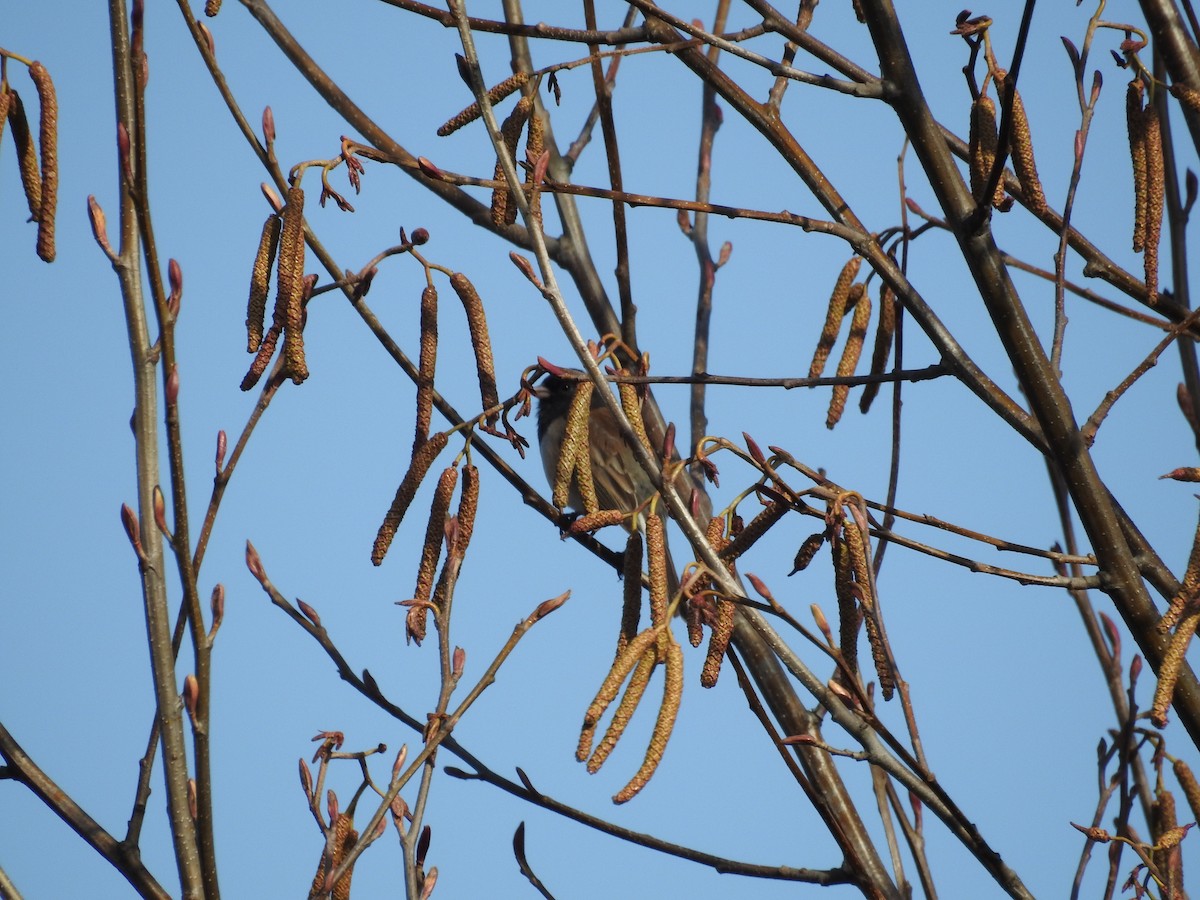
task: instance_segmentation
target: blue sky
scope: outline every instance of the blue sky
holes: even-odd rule
[[[0,718],[34,758],[113,834],[123,834],[153,708],[137,570],[117,512],[134,499],[130,364],[116,281],[89,232],[84,199],[92,193],[115,220],[117,195],[107,18],[102,5],[52,1],[5,15],[0,47],[44,61],[58,85],[62,125],[59,259],[49,267],[35,258],[9,136],[0,145],[0,238],[6,255],[6,326],[0,336],[0,416],[9,436],[0,446]],[[229,595],[214,658],[213,720],[219,861],[228,898],[305,892],[322,846],[297,783],[295,759],[311,756],[313,733],[341,729],[351,750],[420,740],[343,685],[318,647],[272,607],[243,564],[244,541],[252,539],[279,590],[311,604],[355,668],[368,667],[390,697],[420,718],[436,701],[436,646],[405,647],[399,600],[410,596],[430,489],[424,488],[383,567],[369,565],[370,540],[406,467],[414,391],[344,301],[330,293],[312,302],[305,336],[313,378],[281,392],[259,427],[227,493],[199,583],[203,597],[220,581]],[[501,774],[520,766],[543,792],[632,828],[743,861],[818,867],[837,865],[836,850],[748,713],[729,671],[712,692],[698,688],[699,655],[689,654],[683,712],[660,771],[640,798],[618,809],[608,801],[638,766],[652,716],[645,711],[601,774],[589,777],[573,759],[580,717],[609,665],[620,589],[610,570],[558,536],[495,473],[484,471],[479,525],[457,594],[453,641],[468,650],[466,680],[478,677],[520,617],[570,587],[572,600],[527,636],[455,736]],[[1096,663],[1066,595],[974,574],[892,547],[879,580],[885,616],[934,772],[1036,896],[1066,894],[1082,842],[1068,822],[1089,820],[1096,801],[1095,744],[1115,725]],[[239,433],[257,394],[243,394],[245,290],[265,208],[258,186],[265,176],[230,121],[172,4],[149,4],[147,30],[152,201],[161,252],[181,261],[186,285],[178,334],[185,461],[194,522],[208,503],[216,432]],[[441,897],[528,896],[509,839],[523,820],[530,863],[557,896],[809,896],[818,889],[721,875],[606,838],[475,783],[437,778],[427,813]],[[433,130],[469,100],[454,70],[455,32],[365,0],[331,6],[299,0],[276,11],[331,75],[407,148],[447,169],[489,177],[493,160],[479,125],[442,140]],[[899,506],[1028,545],[1061,539],[1043,462],[958,384],[946,379],[906,387]],[[503,396],[538,355],[568,363],[572,355],[548,308],[507,259],[508,246],[439,205],[406,175],[370,162],[353,215],[310,203],[309,221],[345,268],[358,268],[405,229],[429,228],[428,258],[472,277],[489,314]],[[835,239],[774,225],[713,219],[712,245],[731,240],[734,253],[717,276],[711,372],[764,376],[805,375],[830,288],[849,251]],[[1172,349],[1112,410],[1093,452],[1115,495],[1178,574],[1186,562],[1196,515],[1193,491],[1156,475],[1194,462],[1195,447],[1173,401],[1178,357]],[[834,432],[823,427],[828,391],[712,389],[711,431],[779,446],[874,500],[885,494],[890,440],[886,392],[868,417],[852,409]],[[896,224],[899,127],[882,104],[792,85],[782,115],[870,228]],[[700,90],[675,59],[649,53],[623,61],[615,98],[628,191],[692,196]],[[297,76],[242,7],[233,1],[211,25],[225,72],[252,122],[271,104],[283,164],[333,156],[345,128]],[[21,787],[0,783],[0,864],[27,897],[128,897],[130,888]],[[631,263],[642,339],[660,375],[687,371],[697,265],[669,210],[631,211]],[[1141,271],[1128,239],[1132,202],[1123,115],[1124,74],[1110,62],[1118,31],[1098,37],[1091,61],[1105,76],[1074,219],[1131,272]],[[1078,114],[1061,34],[1081,40],[1090,8],[1042,4],[1021,78],[1049,202],[1062,206]],[[1080,421],[1162,336],[1070,298],[1063,376]],[[934,232],[914,244],[909,276],[988,375],[1016,396],[1013,376],[950,237]],[[821,216],[817,202],[728,108],[712,160],[714,202]],[[968,109],[962,41],[949,35],[959,5],[929,1],[902,15],[935,115],[965,135]],[[827,556],[789,581],[791,555],[814,523],[787,520],[745,562],[802,621],[810,603],[835,610]],[[400,257],[384,263],[367,300],[400,344],[415,355],[421,268]],[[444,281],[438,387],[466,414],[478,403],[465,324]],[[999,891],[929,815],[928,845],[942,897],[994,897]],[[1014,254],[1049,269],[1056,238],[1019,211],[994,220],[999,243]],[[357,866],[356,896],[399,896],[400,858],[391,832]],[[835,3],[818,8],[813,32],[873,70],[867,32]],[[587,67],[564,74],[554,129],[565,146],[591,108]],[[174,878],[158,777],[142,850],[148,867],[169,887]],[[992,563],[1044,573],[1044,565],[907,525],[909,536]],[[609,208],[584,201],[598,269],[615,297]],[[1014,277],[1037,328],[1050,333],[1053,289],[1019,272]],[[509,73],[504,39],[483,35],[479,51],[490,83]],[[1019,10],[992,9],[998,54],[1010,55]],[[603,185],[606,169],[596,140],[574,171],[578,183]],[[527,19],[582,24],[578,9],[527,3]],[[906,366],[936,363],[930,344],[909,324]],[[720,507],[753,477],[723,459]],[[934,198],[911,157],[905,170],[912,197],[932,211]],[[676,422],[687,416],[686,390],[660,388],[659,401]],[[538,65],[584,54],[577,44],[534,46]],[[869,775],[850,763],[844,772],[870,818]],[[728,69],[763,97],[770,79],[731,59]],[[542,486],[540,461],[503,451],[532,484]],[[1167,748],[1198,764],[1179,725],[1170,725]],[[358,784],[349,764],[330,776],[342,798]],[[602,23],[619,25],[623,4],[598,3]],[[1109,20],[1135,17],[1133,2],[1111,2]],[[671,5],[680,15],[710,17],[712,5]],[[22,66],[10,66],[10,79],[31,98]],[[500,4],[477,2],[470,13],[494,17]],[[1087,883],[1092,896],[1101,882],[1101,853]],[[809,664],[828,675],[825,660],[801,647]],[[754,23],[736,3],[734,28]],[[802,54],[797,67],[826,71]]]

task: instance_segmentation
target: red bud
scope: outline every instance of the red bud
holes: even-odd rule
[[[165,518],[165,499],[160,486],[155,485],[153,492],[153,506],[155,521],[161,532],[169,539],[171,534]]]
[[[261,584],[265,584],[266,580],[266,576],[261,559],[257,551],[249,540],[246,541],[246,559],[247,565],[251,573]]]
[[[99,203],[93,195],[89,195],[87,201],[90,221],[94,238],[102,250],[111,260],[115,260],[116,256],[109,242],[106,229],[106,217]]]
[[[305,602],[297,598],[297,605],[301,612],[317,627],[321,628],[321,620],[315,609]]]
[[[561,607],[570,597],[572,591],[569,590],[560,595],[542,602],[537,608],[533,614],[532,618],[535,622],[543,618]]]
[[[264,108],[262,116],[262,126],[265,143],[269,146],[275,142],[276,134],[275,123],[271,107],[269,105]]]

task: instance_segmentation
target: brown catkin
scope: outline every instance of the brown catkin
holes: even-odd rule
[[[845,522],[843,533],[854,574],[857,596],[863,609],[863,619],[877,677],[884,700],[890,700],[894,694],[895,680],[890,660],[878,622],[879,611],[873,594],[868,545],[855,520],[851,518]]]
[[[857,284],[853,286],[849,302],[854,300],[854,310],[846,343],[836,371],[837,376],[844,378],[854,375],[864,344],[871,313],[871,302],[864,284]],[[827,415],[826,425],[828,429],[832,429],[840,419],[844,411],[850,388],[848,384],[839,384],[834,386]]]
[[[1145,122],[1142,113],[1142,100],[1144,87],[1140,79],[1134,78],[1127,87],[1126,98],[1126,108],[1127,130],[1131,155],[1135,200],[1132,245],[1133,252],[1142,252],[1145,243],[1147,170],[1146,161]]]
[[[1158,296],[1159,252],[1165,194],[1165,174],[1161,131],[1157,104],[1151,100],[1142,112],[1145,124],[1146,172],[1146,210],[1145,243],[1143,257],[1148,304],[1155,305]]]
[[[414,454],[427,440],[432,419],[434,383],[438,343],[438,327],[437,290],[430,284],[423,289],[420,300],[420,344],[416,399],[416,419],[413,449]]]
[[[1182,898],[1182,870],[1177,859],[1171,859],[1178,856],[1176,848],[1182,835],[1178,825],[1177,814],[1174,795],[1160,783],[1156,791],[1157,798],[1151,807],[1150,825],[1151,835],[1154,842],[1152,848],[1152,859],[1166,880],[1163,892],[1163,897]]]
[[[1172,600],[1166,612],[1157,624],[1158,631],[1165,634],[1178,623],[1190,601],[1195,600],[1200,589],[1200,523],[1198,523],[1184,576],[1179,591]]]
[[[1164,728],[1167,722],[1167,714],[1172,701],[1175,687],[1187,648],[1200,622],[1200,609],[1183,617],[1176,628],[1159,668],[1158,679],[1151,709],[1151,721],[1158,728]]]
[[[253,266],[247,308],[246,322],[247,332],[247,352],[254,353],[258,351],[263,341],[266,299],[268,293],[270,276],[279,242],[281,221],[277,215],[272,214],[268,217],[263,226]]]
[[[482,111],[478,102],[473,102],[437,129],[437,136],[448,136],[466,125],[481,117]],[[493,105],[501,101],[528,82],[528,73],[519,72],[499,83],[487,92],[489,103]]]
[[[482,408],[488,412],[486,420],[489,426],[495,425],[500,413],[495,409],[499,404],[498,391],[494,367],[493,353],[485,314],[481,299],[475,287],[463,273],[458,272],[451,275],[450,282],[463,305],[467,318],[472,345],[475,356]]]
[[[586,456],[590,472],[589,424],[591,399],[593,387],[592,382],[584,380],[576,384],[568,412],[561,445],[551,501],[560,509],[566,508],[571,502],[570,491],[572,479]],[[598,508],[593,487],[592,507],[588,509],[588,499],[584,498],[585,511],[590,512]]]
[[[594,727],[614,699],[622,683],[648,650],[653,651],[653,646],[658,640],[660,633],[658,629],[650,628],[636,635],[629,643],[624,652],[614,663],[585,714],[584,727]]]
[[[702,687],[711,688],[717,683],[721,667],[735,624],[736,604],[718,597],[715,601],[715,620],[712,627],[700,678]],[[724,518],[719,516],[711,518],[706,534],[708,542],[718,556],[724,558],[749,530],[761,527],[765,515],[771,511],[770,505],[746,527],[732,529],[736,535],[732,541],[724,534]],[[733,561],[731,557],[725,562],[729,571],[733,572]],[[706,579],[705,586],[710,589],[715,587],[711,577]]]
[[[278,258],[276,315],[282,312],[284,319],[283,373],[300,385],[308,375],[305,358],[302,332],[303,326],[304,269],[305,244],[303,225],[304,193],[298,182],[290,187],[283,213]]]
[[[332,825],[332,855],[329,859],[323,850],[317,871],[312,884],[311,894],[328,897],[329,892],[325,890],[326,875],[338,866],[354,846],[358,838],[358,833],[353,827],[353,818],[346,814],[339,814]],[[349,900],[353,868],[353,864],[333,888],[332,893],[333,900]]]
[[[614,662],[619,658],[638,631],[641,610],[643,543],[641,533],[635,529],[629,533],[624,553],[622,570],[623,588],[622,615]]]
[[[526,147],[526,156],[530,166],[526,174],[525,182],[529,189],[530,220],[534,227],[541,227],[542,219],[540,186],[534,184],[534,169],[544,150],[544,125],[541,117],[537,113],[536,109],[531,109]]]
[[[736,560],[746,552],[772,527],[785,515],[789,508],[787,504],[775,502],[770,502],[739,533],[736,539],[731,542],[719,553],[723,559],[729,562]]]
[[[618,383],[618,393],[621,401],[622,409],[625,414],[638,438],[649,453],[653,454],[653,449],[644,424],[641,401],[636,385],[628,383]],[[626,369],[622,369],[620,374],[625,375],[631,374]]]
[[[275,350],[279,338],[282,333],[282,328],[274,323],[264,337],[255,358],[240,385],[241,391],[248,391],[256,385],[265,371]]]
[[[843,529],[843,533],[834,537],[832,541],[832,552],[835,580],[835,590],[839,613],[839,641],[841,654],[846,665],[852,673],[858,673],[857,645],[860,622],[859,611],[853,588],[852,564]]]
[[[1200,783],[1186,762],[1177,758],[1173,763],[1173,771],[1187,801],[1194,820],[1200,820]]]
[[[491,206],[492,221],[495,226],[509,225],[515,223],[518,207],[512,200],[501,163],[498,158],[494,171],[494,178],[499,184],[493,191]],[[528,97],[522,97],[501,126],[501,135],[505,146],[510,156],[515,160],[519,139],[532,107],[532,100]]]
[[[649,592],[649,605],[652,625],[659,626],[665,623],[667,606],[670,601],[668,588],[666,538],[664,521],[661,516],[651,514],[646,517],[645,525],[646,541],[646,554],[648,558]]]
[[[574,520],[567,528],[567,533],[572,535],[593,532],[608,527],[624,523],[628,513],[618,509],[607,509],[585,514]]]
[[[44,262],[52,262],[55,258],[55,220],[59,177],[57,151],[58,123],[58,107],[55,90],[49,73],[42,63],[35,61],[29,67],[29,73],[38,91],[40,110],[39,148],[41,159],[41,200],[37,217],[38,222],[37,253]]]
[[[436,568],[444,538],[449,505],[458,479],[458,468],[452,464],[442,472],[434,492],[417,574],[413,608],[408,619],[409,634],[419,645],[425,639],[428,608],[424,605],[431,600]]]
[[[1007,111],[1011,119],[1010,134],[1011,156],[1014,170],[1021,185],[1026,207],[1035,214],[1042,214],[1048,207],[1034,159],[1029,121],[1021,96],[1014,86],[1010,99],[1005,84],[1007,73],[1002,70],[996,73],[996,85],[1002,103],[1012,102]]]
[[[734,629],[737,607],[735,603],[722,598],[717,604],[716,613],[717,617],[712,629],[704,663],[703,663],[700,680],[702,687],[709,688],[715,686],[718,680],[722,663]]]
[[[852,283],[858,272],[862,261],[861,257],[854,256],[845,265],[840,273],[830,297],[825,322],[811,363],[808,378],[819,378],[823,372],[830,353],[836,340],[845,311]]]
[[[1178,99],[1183,106],[1195,113],[1200,114],[1200,91],[1188,85],[1181,82],[1176,82],[1170,86],[1170,93]]]
[[[896,326],[897,306],[896,297],[890,285],[884,283],[880,291],[879,313],[869,374],[874,378],[883,374],[887,361],[890,356]],[[860,413],[867,413],[879,391],[881,383],[876,381],[865,385],[859,404]]]
[[[991,203],[996,209],[1002,209],[1006,206],[1002,178],[997,185],[993,197],[984,198],[998,150],[998,134],[995,102],[989,97],[983,94],[972,103],[969,136],[969,150],[971,185],[972,192],[978,204]]]
[[[222,0],[206,0],[204,11],[206,17],[215,17],[219,12],[222,4]]]
[[[479,501],[479,468],[472,465],[465,465],[462,472],[462,486],[457,514],[458,524],[454,553],[460,557],[464,556],[472,538]]]
[[[713,582],[711,576],[705,574],[695,580],[689,590],[689,599],[686,609],[685,618],[690,645],[697,648],[703,640],[703,625],[714,602],[703,594],[713,591]],[[706,532],[706,537],[709,544],[718,555],[729,545],[730,541],[725,535],[725,516],[713,516],[709,521]]]
[[[431,437],[413,457],[410,466],[397,490],[395,497],[376,536],[371,556],[372,563],[377,566],[381,564],[401,522],[431,464],[441,450],[445,448],[448,441],[448,433],[440,432]]]
[[[806,569],[823,544],[825,539],[824,533],[818,532],[807,537],[802,543],[793,560],[793,568],[789,576]]]
[[[18,92],[10,88],[10,101],[8,116],[11,126],[18,159],[23,188],[32,221],[37,221],[40,214],[42,190],[40,169],[38,164],[36,147],[32,138],[24,105]]]
[[[620,804],[628,801],[643,789],[653,775],[661,761],[678,715],[682,697],[683,677],[683,662],[682,649],[672,641],[669,645],[666,659],[663,700],[642,766],[626,786],[613,797],[614,802]]]
[[[6,82],[0,82],[0,143],[2,143],[3,133],[12,99],[12,94]]]
[[[657,653],[652,649],[644,653],[633,672],[601,742],[587,760],[587,771],[591,774],[598,772],[617,744],[643,697],[653,671],[657,664]]]

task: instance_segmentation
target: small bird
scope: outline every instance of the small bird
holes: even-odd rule
[[[617,509],[627,512],[635,510],[656,492],[654,485],[638,461],[633,449],[622,433],[613,415],[598,394],[593,392],[589,422],[590,463],[600,509]],[[569,410],[577,383],[569,377],[549,374],[535,391],[538,397],[537,426],[540,452],[548,481],[554,483]],[[674,484],[686,502],[692,490],[691,478],[681,468]],[[572,482],[569,505],[578,512],[584,512],[584,506],[576,485]],[[564,370],[571,375],[584,375],[573,370]]]

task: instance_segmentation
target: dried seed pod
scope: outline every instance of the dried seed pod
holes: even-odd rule
[[[682,697],[683,675],[683,657],[681,647],[672,641],[669,645],[666,658],[663,701],[642,766],[626,786],[612,798],[615,804],[626,803],[645,787],[661,761],[678,715]]]
[[[427,441],[432,419],[434,383],[438,343],[437,290],[431,283],[422,290],[420,302],[420,346],[416,398],[416,422],[413,449],[414,453]]]
[[[864,284],[854,284],[848,302],[854,301],[854,310],[850,328],[836,372],[838,377],[848,377],[853,375],[860,358],[871,313],[871,303]],[[834,386],[826,422],[827,428],[832,429],[840,419],[844,411],[850,385],[840,384]]]
[[[265,308],[270,276],[279,242],[281,223],[278,215],[271,215],[265,220],[253,266],[247,308],[246,324],[247,328],[247,352],[256,353],[262,344],[265,315]]]
[[[580,757],[580,761],[587,757],[587,771],[593,775],[602,767],[621,737],[644,695],[653,671],[657,664],[657,652],[652,649],[643,654],[632,674],[621,700],[600,743],[588,758],[587,751]],[[583,750],[582,742],[578,750]]]
[[[1145,128],[1146,123],[1142,114],[1142,102],[1144,87],[1140,79],[1136,78],[1127,85],[1126,100],[1127,131],[1130,147],[1134,185],[1135,206],[1132,245],[1134,252],[1140,252],[1144,249],[1146,224],[1147,174]]]
[[[474,286],[463,273],[454,273],[450,279],[451,285],[462,302],[467,318],[472,345],[475,356],[483,410],[491,410],[486,419],[488,426],[494,426],[500,414],[495,409],[499,404],[492,349],[486,318],[480,297]]]
[[[303,323],[304,270],[305,243],[303,225],[304,193],[298,182],[289,189],[286,204],[283,210],[277,272],[277,292],[275,316],[283,315],[284,325],[283,372],[299,385],[307,378],[308,373],[305,359],[302,333]]]
[[[451,500],[458,478],[458,468],[452,464],[444,470],[440,477],[433,496],[422,552],[418,567],[411,621],[411,632],[419,645],[425,635],[425,623],[428,610],[427,604],[431,598],[435,572],[445,532],[445,522]]]
[[[1168,711],[1172,701],[1175,687],[1187,648],[1200,622],[1200,609],[1182,617],[1177,626],[1162,660],[1158,673],[1158,680],[1151,708],[1151,722],[1160,729],[1166,726]]]
[[[474,102],[458,113],[437,129],[437,136],[448,136],[466,125],[481,117],[482,111],[479,102]],[[492,105],[497,104],[528,82],[528,73],[518,72],[491,88],[487,93],[488,102]]]
[[[786,503],[770,502],[752,519],[750,523],[742,528],[735,540],[729,543],[720,553],[721,558],[728,562],[732,562],[739,558],[746,552],[772,527],[786,514],[789,508]]]
[[[510,196],[510,188],[506,181],[504,171],[498,158],[494,171],[494,180],[500,183],[493,191],[491,206],[491,216],[494,226],[510,225],[515,222],[518,208]],[[516,151],[522,131],[532,109],[532,100],[528,97],[522,97],[501,126],[501,135],[506,149],[511,158],[516,159]]]
[[[371,556],[372,563],[377,566],[382,562],[401,522],[432,462],[448,442],[448,435],[444,432],[439,432],[431,437],[414,455],[409,468],[397,490],[395,497],[376,536]]]
[[[1143,111],[1146,158],[1146,211],[1145,240],[1143,258],[1148,304],[1155,305],[1158,296],[1159,252],[1165,194],[1165,173],[1161,131],[1157,104],[1151,100]]]
[[[793,570],[789,572],[789,576],[806,569],[824,542],[825,537],[823,532],[817,532],[806,538],[797,552],[793,562]]]
[[[880,313],[878,319],[873,351],[869,373],[872,377],[882,375],[889,357],[896,328],[897,302],[894,292],[889,284],[884,283],[880,291]],[[860,412],[867,413],[880,388],[880,382],[872,382],[865,385],[859,404]]]
[[[40,169],[37,158],[37,151],[29,127],[24,105],[17,90],[9,89],[10,100],[8,114],[18,158],[23,189],[32,222],[39,219],[42,202],[42,189]]]
[[[1200,523],[1198,523],[1184,576],[1179,591],[1172,600],[1166,612],[1157,624],[1158,631],[1164,634],[1170,631],[1177,624],[1191,601],[1195,600],[1200,589]]]
[[[641,582],[643,551],[643,539],[640,532],[635,529],[629,533],[624,553],[622,573],[623,583],[623,596],[621,624],[614,661],[619,658],[638,631],[641,607]]]
[[[992,197],[987,198],[983,196],[989,182],[998,150],[998,134],[995,102],[990,97],[982,95],[972,103],[969,136],[970,177],[972,193],[979,205],[990,203],[998,210],[1005,211],[1011,203],[1005,196],[1002,181],[998,183]]]
[[[1006,86],[1007,71],[1001,70],[996,73],[996,84],[1001,102],[1007,105],[1007,112],[1011,120],[1010,135],[1011,156],[1014,170],[1021,185],[1026,207],[1032,212],[1039,215],[1047,210],[1047,204],[1034,159],[1029,122],[1020,94],[1014,87],[1010,96]]]
[[[831,350],[836,341],[849,296],[851,286],[859,270],[862,260],[860,256],[853,256],[844,266],[836,282],[829,301],[825,322],[811,363],[808,378],[819,378],[823,372]]]

